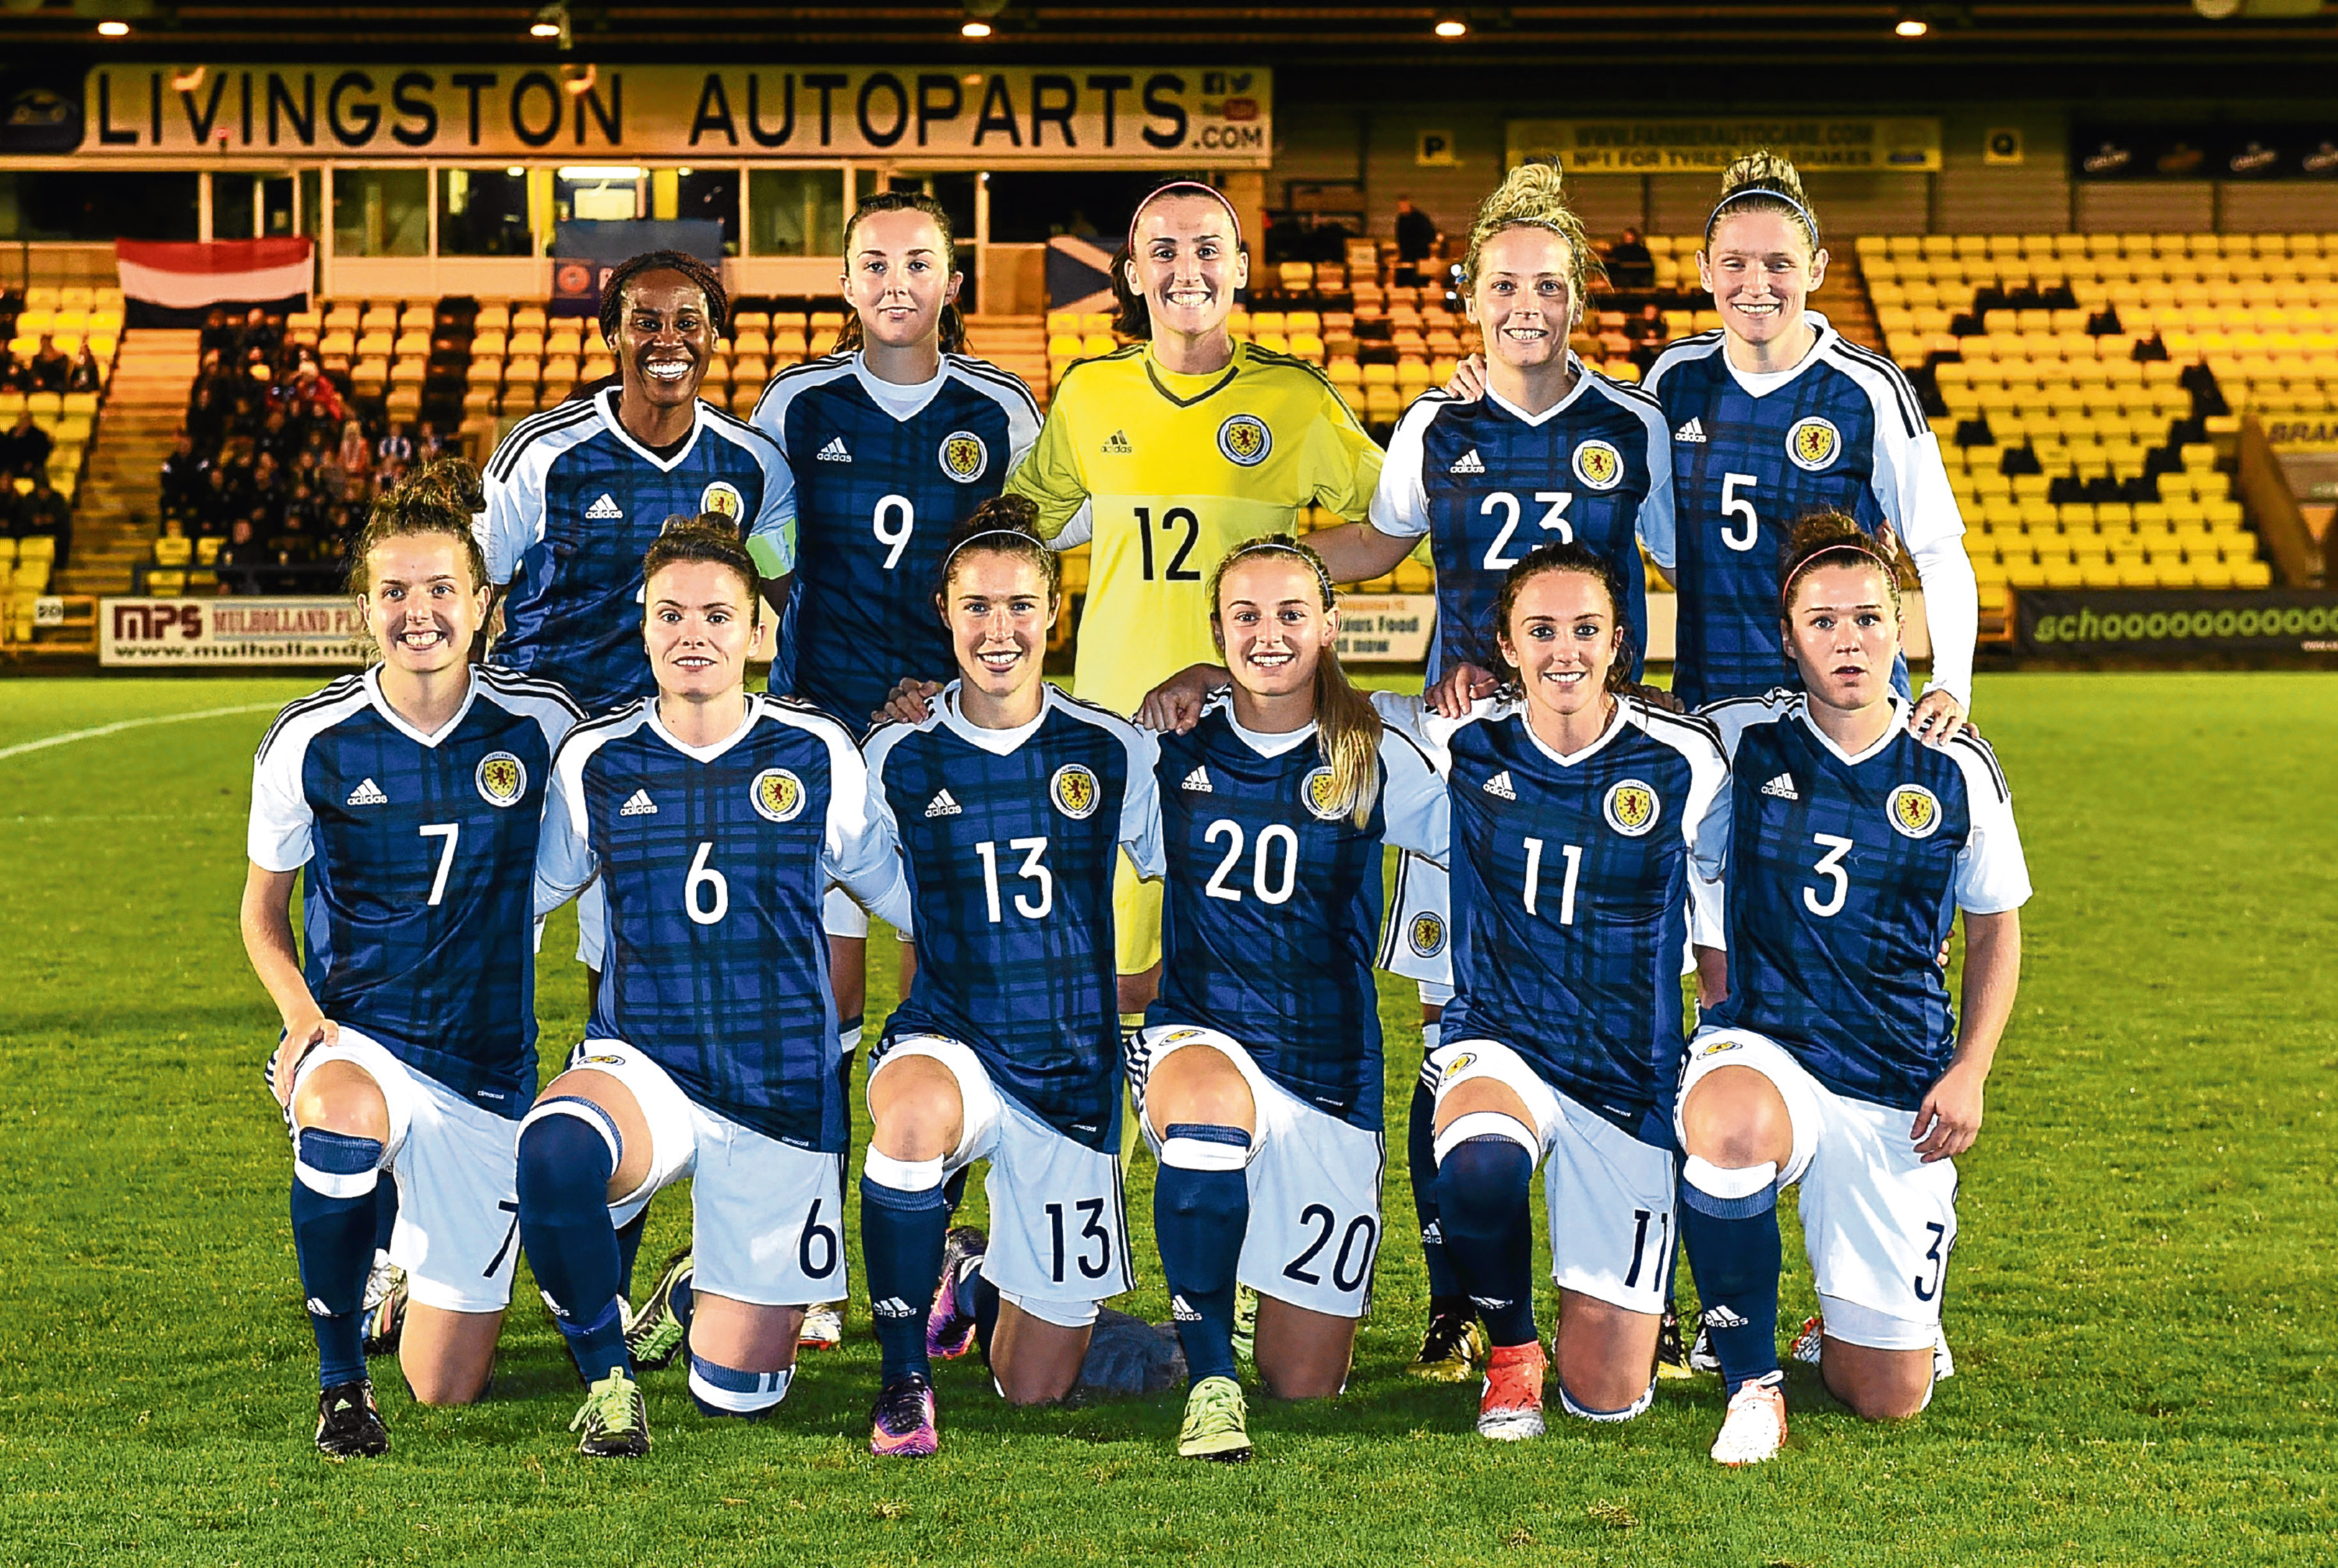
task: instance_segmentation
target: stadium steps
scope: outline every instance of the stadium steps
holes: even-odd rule
[[[1848,244],[1830,251],[1827,283],[1822,296],[1814,304],[1845,338],[1881,353],[1887,351],[1857,250]]]
[[[131,592],[135,564],[146,558],[152,547],[159,505],[161,465],[174,445],[199,365],[199,331],[132,328],[124,335],[75,506],[70,565],[59,577],[59,593],[116,595]]]
[[[1049,375],[1044,316],[992,314],[969,317],[967,322],[968,349],[977,356],[993,362],[1019,377],[1028,386],[1044,408],[1048,400]]]

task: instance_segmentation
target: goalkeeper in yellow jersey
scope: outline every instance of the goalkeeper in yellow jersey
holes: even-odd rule
[[[1130,224],[1126,256],[1114,279],[1123,332],[1147,339],[1072,367],[1058,383],[1038,441],[1005,486],[1037,503],[1039,533],[1059,550],[1092,544],[1087,593],[1077,632],[1075,694],[1118,714],[1133,714],[1150,688],[1196,662],[1214,660],[1207,586],[1213,567],[1236,545],[1268,534],[1294,530],[1298,509],[1313,503],[1351,520],[1366,515],[1383,456],[1321,372],[1309,362],[1232,338],[1227,318],[1249,275],[1233,207],[1211,185],[1179,181],[1161,187],[1139,203]],[[1160,885],[1140,885],[1124,859],[1115,903],[1123,1013],[1138,1011],[1152,998],[1160,951]]]

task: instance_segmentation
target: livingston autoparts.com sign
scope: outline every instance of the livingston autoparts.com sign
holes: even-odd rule
[[[2019,637],[2023,652],[2042,654],[2180,657],[2205,652],[2338,653],[2338,593],[2274,591],[2219,593],[2132,592],[2074,593],[2024,591],[2018,596]]]

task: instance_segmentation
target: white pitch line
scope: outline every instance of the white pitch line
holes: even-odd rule
[[[279,702],[268,702],[133,719],[96,727],[62,733],[0,749],[0,760],[81,740],[105,736],[137,728],[234,715],[277,711],[283,706]]]

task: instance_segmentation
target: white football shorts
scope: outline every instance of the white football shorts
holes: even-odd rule
[[[1145,1082],[1163,1059],[1179,1050],[1207,1045],[1228,1056],[1250,1087],[1258,1120],[1245,1173],[1251,1205],[1250,1220],[1237,1269],[1238,1280],[1268,1297],[1329,1316],[1360,1319],[1369,1309],[1381,1225],[1380,1201],[1385,1162],[1384,1135],[1351,1125],[1273,1083],[1240,1043],[1217,1031],[1188,1026],[1161,1026],[1142,1030],[1130,1054],[1129,1081],[1144,1137],[1157,1158],[1161,1143],[1144,1111]]]
[[[412,1301],[452,1312],[495,1313],[507,1307],[517,1254],[516,1184],[517,1122],[480,1107],[427,1074],[409,1067],[378,1042],[343,1025],[335,1044],[311,1051],[297,1068],[294,1089],[324,1062],[347,1062],[365,1072],[381,1090],[390,1122],[381,1180],[396,1180],[399,1210],[389,1249],[391,1260],[406,1271]]]
[[[1058,1326],[1081,1328],[1095,1321],[1100,1302],[1131,1289],[1122,1172],[1115,1150],[1091,1149],[1052,1127],[996,1087],[973,1048],[958,1041],[917,1034],[898,1040],[869,1073],[902,1056],[927,1056],[942,1063],[956,1077],[962,1102],[964,1128],[959,1146],[944,1158],[946,1177],[979,1160],[990,1162],[985,1186],[991,1227],[981,1271],[1007,1301],[1027,1314]]]
[[[1458,1086],[1478,1078],[1493,1078],[1516,1094],[1532,1114],[1541,1151],[1554,1281],[1561,1288],[1636,1313],[1659,1314],[1665,1305],[1673,1252],[1676,1171],[1673,1151],[1640,1142],[1542,1079],[1517,1052],[1496,1041],[1475,1039],[1444,1044],[1428,1058],[1423,1073],[1434,1072],[1439,1102]]]
[[[694,1288],[747,1304],[801,1307],[845,1298],[849,1269],[843,1251],[842,1155],[794,1148],[697,1103],[651,1058],[628,1044],[588,1038],[574,1049],[565,1066],[606,1073],[624,1085],[638,1102],[652,1136],[651,1172],[634,1191],[609,1207],[613,1220],[621,1228],[639,1215],[657,1191],[686,1178],[693,1180]]]
[[[1887,1350],[1933,1349],[1938,1339],[1946,1269],[1958,1233],[1955,1204],[1959,1175],[1951,1160],[1925,1164],[1914,1150],[1912,1112],[1842,1096],[1820,1083],[1783,1047],[1764,1036],[1743,1030],[1711,1030],[1697,1036],[1688,1048],[1679,1102],[1708,1072],[1738,1065],[1760,1073],[1775,1086],[1790,1110],[1793,1150],[1779,1185],[1800,1183],[1799,1210],[1827,1335],[1850,1344]]]

